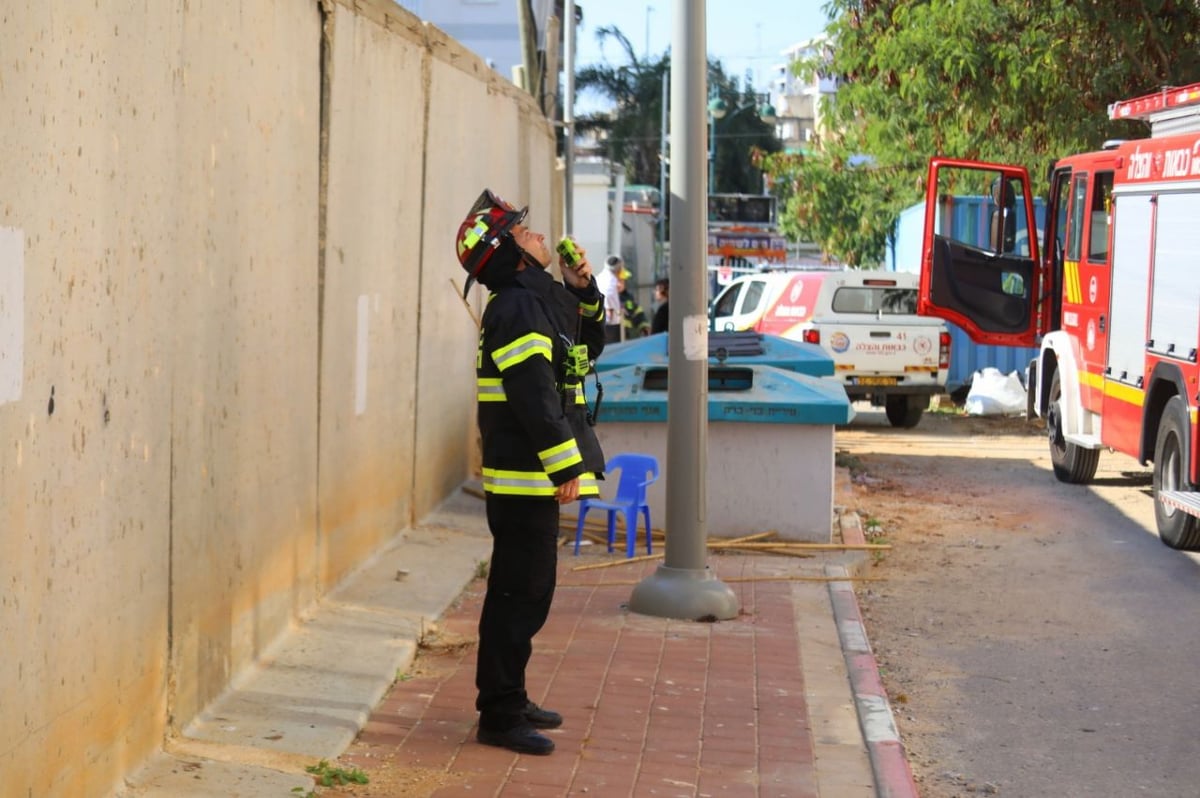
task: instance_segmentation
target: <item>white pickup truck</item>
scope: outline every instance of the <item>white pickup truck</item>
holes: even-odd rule
[[[834,360],[836,380],[843,385],[849,398],[883,406],[893,427],[916,427],[932,395],[945,392],[950,356],[950,335],[942,320],[916,315],[917,274],[860,270],[814,271],[753,273],[734,280],[714,300],[711,307],[712,330],[751,330],[820,345]]]

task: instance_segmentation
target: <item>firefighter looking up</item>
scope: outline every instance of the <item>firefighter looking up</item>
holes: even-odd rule
[[[493,548],[480,620],[476,675],[479,742],[522,753],[550,754],[555,743],[537,730],[558,727],[563,719],[558,713],[538,707],[527,695],[525,673],[534,637],[546,621],[555,590],[560,506],[584,496],[598,496],[605,462],[583,391],[583,379],[604,347],[604,305],[584,252],[578,267],[570,268],[560,257],[561,284],[547,270],[552,258],[543,236],[522,224],[528,208],[518,209],[485,189],[461,224],[456,239],[458,260],[469,274],[463,297],[476,280],[490,290],[483,315],[476,361],[478,422],[482,441],[482,479]]]

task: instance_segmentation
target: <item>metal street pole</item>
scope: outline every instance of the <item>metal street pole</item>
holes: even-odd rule
[[[575,63],[575,0],[568,0],[564,4],[564,67],[565,79],[563,107],[564,153],[564,231],[569,234],[573,232],[574,155],[574,127]]]
[[[705,147],[703,142],[706,72],[706,0],[674,0],[671,87],[672,178],[671,183],[672,250],[670,265],[672,316],[669,338],[667,458],[665,468],[669,533],[665,546],[664,563],[633,589],[629,604],[630,610],[646,615],[683,619],[730,619],[738,616],[737,596],[708,569],[706,562],[708,338],[704,272],[698,267],[706,262],[707,232],[707,190],[704,166]]]

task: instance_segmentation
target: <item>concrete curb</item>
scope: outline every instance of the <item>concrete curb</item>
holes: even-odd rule
[[[846,579],[831,582],[829,586],[830,599],[861,728],[875,778],[877,795],[881,798],[917,798],[918,793],[867,635],[847,567],[831,565],[825,568],[827,576]],[[844,512],[839,519],[843,542],[847,544],[866,543],[859,517],[854,512]],[[864,556],[859,563],[867,561]]]

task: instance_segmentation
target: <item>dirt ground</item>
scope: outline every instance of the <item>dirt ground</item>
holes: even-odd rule
[[[885,581],[862,583],[858,590],[861,611],[919,791],[923,798],[954,798],[999,792],[999,786],[975,782],[946,763],[947,744],[940,721],[954,692],[938,689],[938,679],[925,678],[941,666],[924,656],[930,636],[1005,621],[994,614],[994,592],[981,584],[977,590],[956,591],[952,617],[947,611],[940,586],[981,580],[988,572],[979,553],[1002,545],[1038,546],[1032,520],[1003,483],[1005,468],[988,460],[1044,456],[1049,467],[1043,428],[1022,418],[971,417],[952,412],[927,413],[914,430],[891,430],[881,415],[866,410],[850,426],[837,430],[837,464],[850,469],[853,495],[837,498],[859,514],[869,541],[892,544],[892,549],[876,558],[868,573]],[[973,463],[988,471],[987,491]]]

